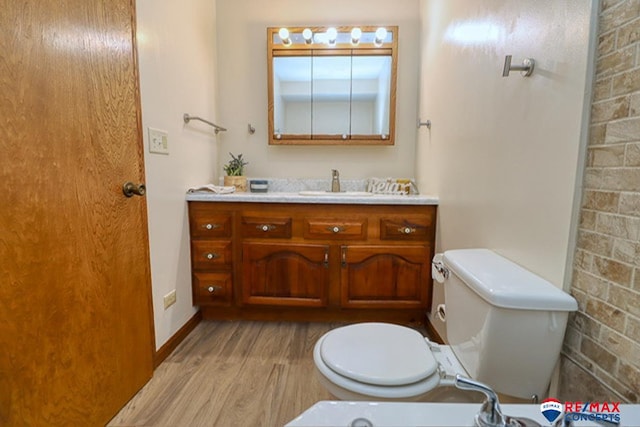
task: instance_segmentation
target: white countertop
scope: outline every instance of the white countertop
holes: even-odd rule
[[[337,195],[325,190],[331,188],[331,179],[283,178],[249,178],[248,181],[259,180],[268,181],[268,192],[264,193],[240,192],[225,194],[220,194],[207,191],[187,192],[186,201],[219,202],[245,202],[268,203],[301,203],[324,204],[355,204],[378,205],[438,205],[439,199],[434,196],[414,194],[406,195],[391,195],[366,193],[368,179],[341,179],[341,190],[345,192]]]
[[[393,195],[347,196],[331,195],[331,192],[321,196],[307,195],[301,195],[297,192],[276,192],[258,193],[244,192],[225,194],[218,194],[210,192],[199,192],[186,193],[186,201],[217,202],[250,202],[273,203],[301,203],[324,204],[355,204],[378,205],[438,205],[438,197],[423,195]]]

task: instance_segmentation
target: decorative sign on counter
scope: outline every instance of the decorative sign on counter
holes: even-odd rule
[[[376,194],[399,195],[407,195],[411,194],[412,181],[409,179],[387,178],[375,178],[373,177],[368,179],[367,187],[367,191]]]

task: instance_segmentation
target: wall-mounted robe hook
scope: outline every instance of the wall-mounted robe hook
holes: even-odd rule
[[[521,71],[522,76],[526,77],[530,76],[533,72],[535,64],[534,59],[530,58],[525,58],[523,61],[523,65],[511,65],[512,55],[506,55],[503,70],[502,76],[508,78],[510,71]]]
[[[256,130],[255,127],[253,127],[249,122],[248,127],[248,133],[252,135],[255,134]]]
[[[417,124],[418,129],[423,126],[425,126],[429,129],[431,129],[431,120],[427,120],[424,122],[422,122],[419,118],[418,121],[418,126]]]

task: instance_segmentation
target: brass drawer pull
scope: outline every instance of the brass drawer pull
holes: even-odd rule
[[[219,226],[221,225],[217,224],[208,223],[203,225],[202,226],[202,227],[208,230],[213,230],[221,227]]]
[[[222,286],[216,285],[211,285],[206,288],[209,293],[214,293],[217,291],[218,291],[222,290]]]
[[[415,228],[406,226],[407,227],[402,227],[398,228],[398,230],[400,233],[408,235],[416,232],[416,230]]]
[[[256,228],[261,231],[266,232],[272,231],[276,229],[276,226],[269,224],[263,224],[261,225],[257,225]]]
[[[326,228],[326,230],[336,234],[341,232],[344,231],[344,227],[336,226],[330,226]]]
[[[206,259],[212,260],[220,257],[220,255],[216,253],[206,253],[205,256]]]

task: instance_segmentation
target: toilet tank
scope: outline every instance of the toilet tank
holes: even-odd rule
[[[554,367],[560,354],[569,312],[577,310],[577,304],[574,298],[540,277],[497,254],[487,249],[446,250],[443,257],[443,264],[449,273],[444,285],[447,314],[447,339],[458,359],[472,378],[487,384],[500,393],[525,399],[535,396],[545,398]]]

